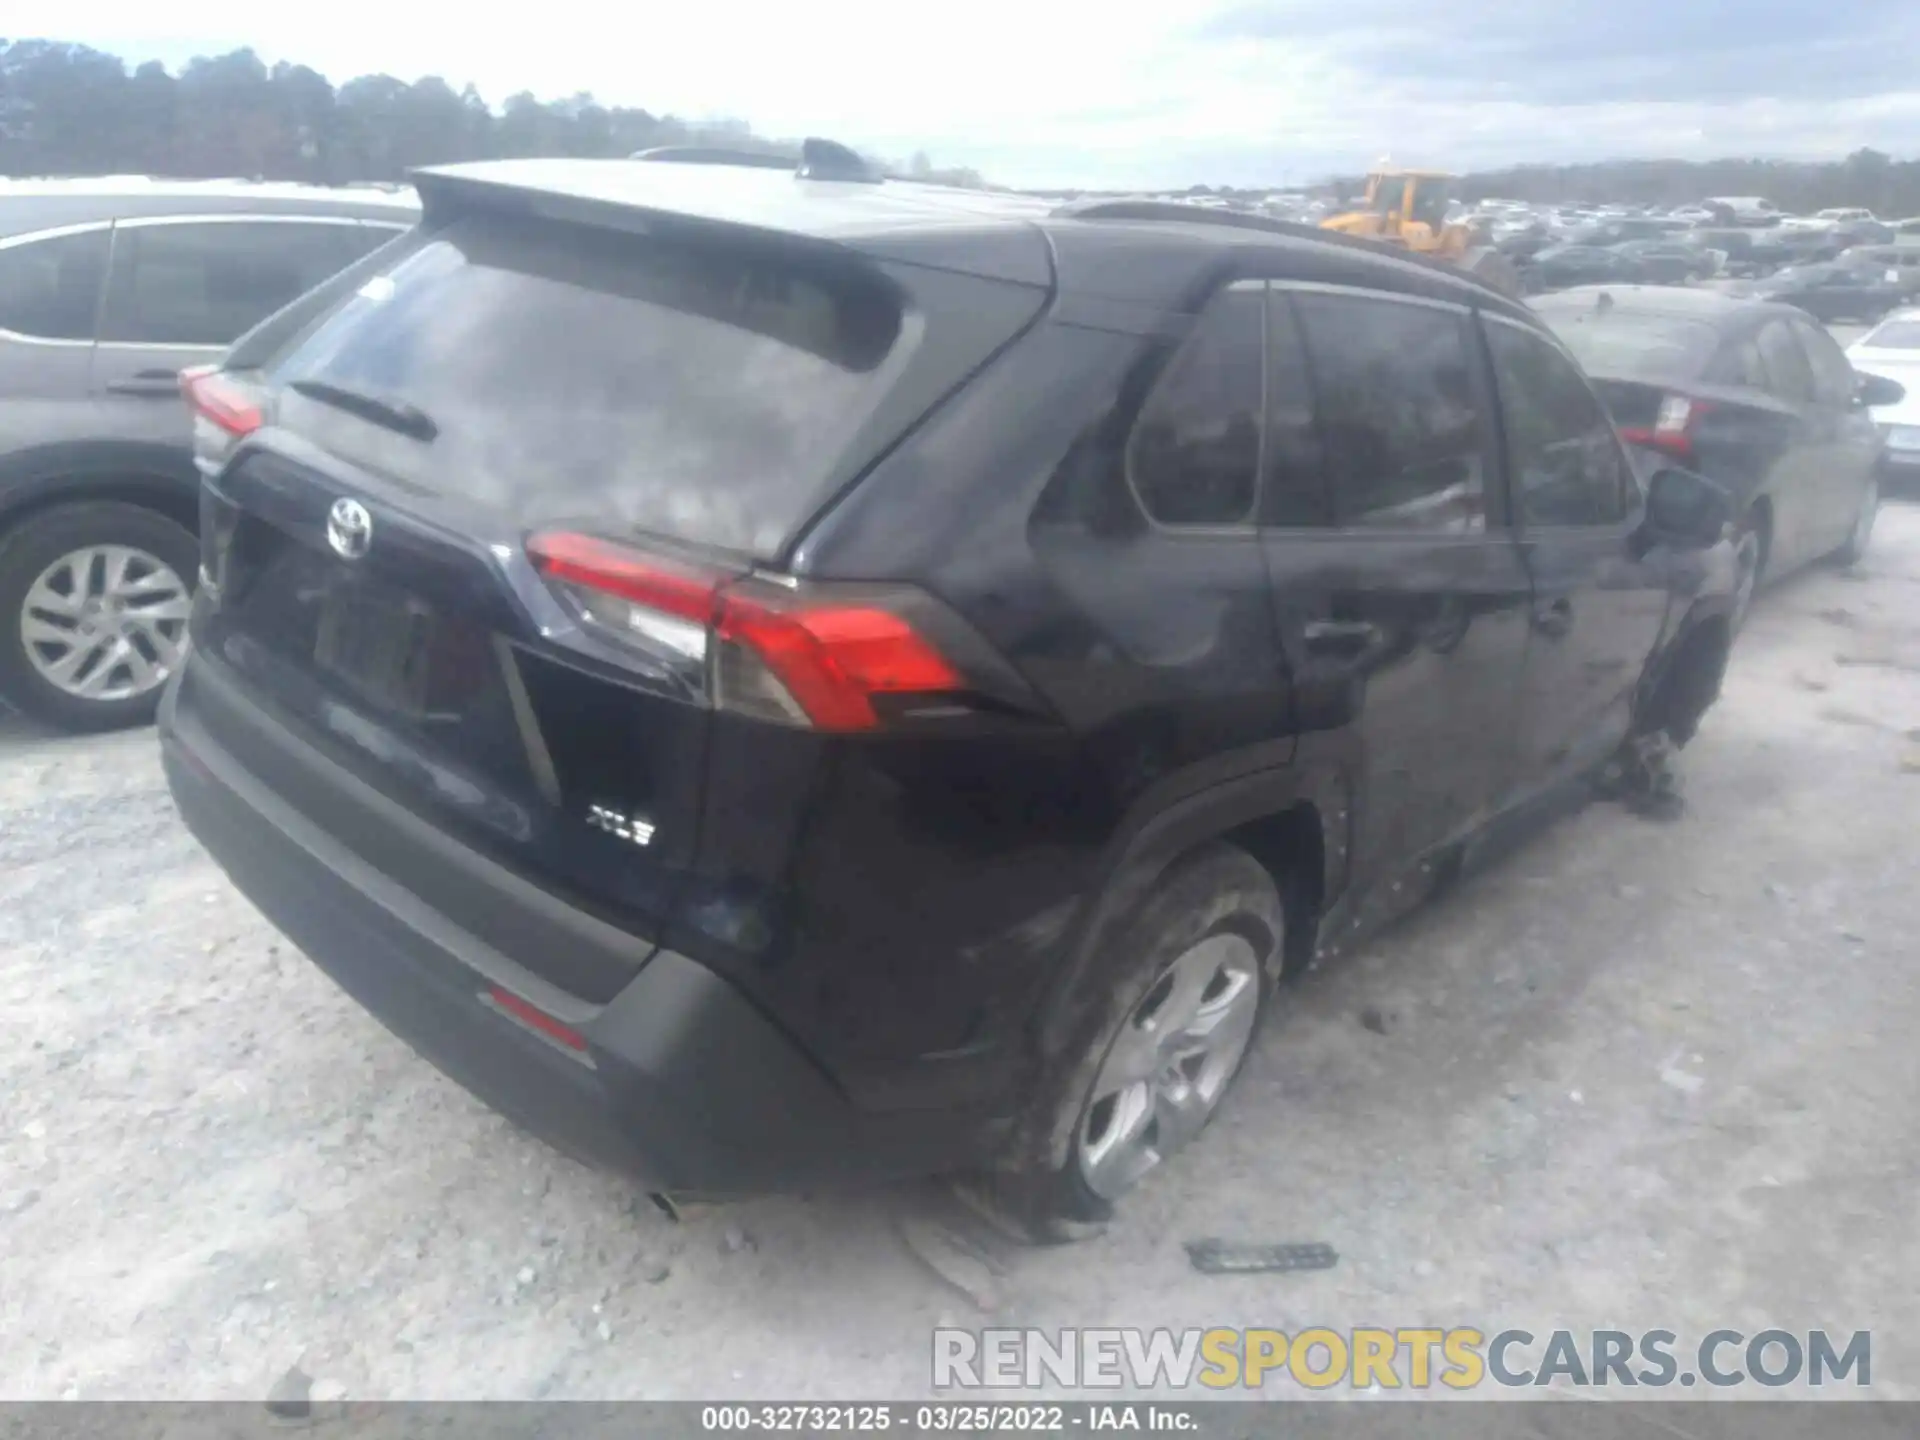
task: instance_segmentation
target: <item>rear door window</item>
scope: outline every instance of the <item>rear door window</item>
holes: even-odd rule
[[[1772,320],[1763,326],[1758,337],[1759,349],[1770,377],[1772,392],[1781,398],[1799,404],[1811,403],[1814,398],[1814,378],[1810,363],[1786,320]]]
[[[1756,335],[1748,334],[1728,342],[1716,358],[1712,370],[1713,378],[1720,383],[1770,391],[1772,385]]]
[[[387,233],[350,222],[210,221],[123,224],[117,228],[101,340],[107,342],[189,347],[221,347],[382,242]]]
[[[1230,289],[1214,299],[1145,402],[1129,444],[1128,469],[1142,505],[1156,521],[1164,525],[1231,525],[1249,520],[1257,486],[1263,389],[1263,286]]]
[[[1452,310],[1389,299],[1301,292],[1292,296],[1304,333],[1317,394],[1320,435],[1325,447],[1339,525],[1467,533],[1485,526],[1485,433],[1469,358],[1464,317]]]
[[[1509,471],[1522,524],[1552,527],[1614,524],[1625,518],[1630,474],[1624,451],[1601,403],[1573,363],[1546,340],[1515,325],[1494,322],[1485,327],[1500,397]]]
[[[26,338],[85,342],[93,340],[110,244],[109,230],[103,228],[28,240],[0,248],[0,329]]]
[[[1806,354],[1811,368],[1816,401],[1823,406],[1843,409],[1850,406],[1854,397],[1855,381],[1851,365],[1837,344],[1825,333],[1808,324],[1794,322],[1793,330]]]
[[[406,440],[335,408],[283,395],[282,420],[344,456],[427,491],[487,507],[518,523],[569,521],[648,532],[749,553],[770,554],[822,503],[856,434],[884,398],[906,351],[901,303],[894,285],[868,265],[795,251],[616,234],[567,225],[475,216],[437,232],[358,292],[273,365],[274,381],[315,380],[402,401],[431,419],[438,434],[429,442]]]

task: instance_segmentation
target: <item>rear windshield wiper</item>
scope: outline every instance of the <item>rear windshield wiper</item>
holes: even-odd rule
[[[431,442],[438,434],[438,424],[422,410],[408,403],[316,379],[300,379],[290,382],[289,388],[304,396],[353,414],[372,423],[424,442]]]

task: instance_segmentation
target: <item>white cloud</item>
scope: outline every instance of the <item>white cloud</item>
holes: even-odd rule
[[[1920,92],[1795,99],[1790,72],[1774,80],[1757,64],[1741,69],[1753,38],[1730,35],[1720,72],[1737,82],[1711,101],[1684,83],[1632,85],[1635,103],[1609,103],[1565,86],[1475,74],[1487,55],[1464,48],[1458,67],[1428,49],[1473,26],[1458,4],[1391,4],[1394,29],[1356,34],[1341,24],[1344,0],[1290,0],[1271,24],[1208,27],[1203,16],[1137,0],[1068,0],[1050,5],[988,0],[929,13],[871,0],[736,0],[723,6],[614,8],[581,0],[549,0],[491,29],[444,9],[360,0],[209,12],[198,35],[157,28],[151,0],[94,0],[82,10],[50,0],[11,0],[8,30],[84,41],[133,61],[156,57],[175,66],[190,56],[250,45],[268,59],[309,63],[337,83],[369,71],[474,84],[494,103],[523,88],[548,99],[586,90],[603,100],[696,118],[739,118],[770,135],[824,134],[898,158],[923,148],[942,163],[973,165],[1003,183],[1111,186],[1299,181],[1361,166],[1386,152],[1403,161],[1455,166],[1643,155],[1707,158],[1721,154],[1838,155],[1867,144],[1901,153],[1920,149]],[[1566,54],[1554,57],[1551,12],[1529,9],[1529,43],[1567,76],[1584,74],[1579,28],[1569,23]],[[1700,56],[1649,53],[1682,77]],[[1825,23],[1846,26],[1844,9]]]

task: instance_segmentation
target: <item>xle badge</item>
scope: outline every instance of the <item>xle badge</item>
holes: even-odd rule
[[[647,846],[655,834],[655,827],[651,822],[631,816],[606,806],[595,804],[588,806],[587,824],[638,846]]]

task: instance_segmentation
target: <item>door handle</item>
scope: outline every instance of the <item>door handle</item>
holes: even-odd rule
[[[1533,616],[1535,630],[1551,638],[1559,638],[1568,633],[1572,627],[1574,615],[1571,599],[1561,598],[1548,603],[1535,606]]]
[[[1308,652],[1346,657],[1356,656],[1374,648],[1382,638],[1380,628],[1373,623],[1360,621],[1318,620],[1307,622],[1303,628],[1303,638]]]

